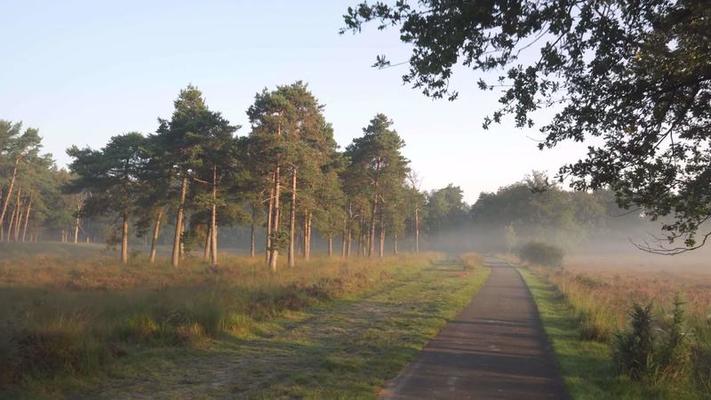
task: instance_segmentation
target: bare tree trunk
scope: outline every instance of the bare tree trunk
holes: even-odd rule
[[[77,206],[75,222],[74,227],[74,243],[77,244],[78,242],[79,233],[80,221],[80,216],[79,214],[81,210],[81,200]]]
[[[368,241],[368,256],[370,257],[374,255],[375,249],[375,239],[376,225],[375,220],[376,222],[377,204],[377,197],[373,201],[372,210],[372,214],[370,220],[369,234]]]
[[[60,235],[61,239],[60,239],[62,243],[65,243],[66,241],[66,231],[64,230],[62,230]]]
[[[27,206],[25,216],[23,227],[22,236],[22,242],[25,242],[27,233],[28,224],[32,206],[32,196],[30,195]]]
[[[181,253],[181,248],[184,219],[184,212],[185,200],[187,193],[188,180],[187,176],[182,176],[180,196],[178,208],[176,214],[176,220],[172,254],[172,266],[175,267],[179,266]]]
[[[123,264],[128,264],[128,235],[129,229],[128,214],[125,210],[123,214],[122,233],[121,260]]]
[[[255,232],[256,206],[255,208],[253,204],[252,207],[252,217],[251,221],[250,242],[250,257],[254,258],[256,253],[256,239]]]
[[[304,257],[305,261],[310,261],[311,245],[311,231],[312,213],[306,209],[304,216]]]
[[[18,242],[20,238],[20,229],[22,221],[22,216],[23,204],[21,194],[21,190],[18,188],[17,196],[16,211],[17,214],[15,218],[15,225],[13,233],[13,241]]]
[[[288,267],[295,267],[295,242],[296,220],[296,207],[297,185],[297,172],[295,167],[292,167],[291,192],[290,217],[289,237],[288,260]]]
[[[12,174],[6,195],[3,204],[2,210],[0,213],[0,240],[2,240],[4,235],[4,221],[10,200],[11,200],[14,186],[16,180],[17,170],[20,158],[16,158],[14,165]]]
[[[415,207],[415,250],[416,254],[419,254],[420,250],[420,227],[419,212],[419,208]]]
[[[393,245],[393,251],[395,255],[398,255],[399,253],[398,240],[398,235],[396,234],[394,234]]]
[[[272,231],[275,235],[279,233],[280,207],[280,166],[277,164],[275,168],[274,181],[274,216],[272,221],[273,225]],[[269,265],[273,273],[277,271],[277,267],[278,257],[279,251],[277,246],[272,245],[270,250]]]
[[[333,255],[333,237],[332,233],[329,233],[328,236],[328,257],[332,257]]]
[[[208,261],[210,258],[211,245],[210,247],[211,240],[211,229],[210,225],[207,225],[207,228],[205,234],[204,248],[203,259],[204,261]]]
[[[155,262],[157,250],[157,242],[159,237],[161,221],[164,213],[164,208],[160,207],[158,211],[154,225],[151,243],[151,248],[150,252],[149,261],[153,265]]]
[[[218,263],[217,244],[218,235],[217,218],[217,173],[216,166],[213,166],[212,198],[211,216],[210,241],[210,251],[211,255],[210,259],[212,267],[217,267]]]
[[[381,213],[380,218],[380,238],[379,253],[379,257],[384,257],[385,234],[385,230],[384,217],[382,211]]]
[[[21,188],[18,188],[14,207],[10,215],[10,219],[7,232],[7,236],[6,240],[9,241],[13,240],[14,233],[16,224],[18,219],[18,213],[20,206],[20,200]]]
[[[269,265],[270,257],[271,240],[273,212],[274,188],[272,187],[270,190],[270,195],[269,200],[267,222],[266,236],[265,243],[266,243],[265,250],[265,262]]]
[[[347,235],[348,225],[348,216],[344,217],[344,221],[342,233],[341,238],[341,257],[344,258],[346,257],[346,253],[347,249],[346,242],[348,234]]]

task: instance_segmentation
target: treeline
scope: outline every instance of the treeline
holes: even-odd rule
[[[568,247],[578,245],[601,231],[643,226],[639,213],[620,211],[611,192],[571,192],[549,183],[545,176],[535,172],[525,180],[499,189],[496,193],[483,193],[472,207],[464,202],[461,188],[452,185],[428,192],[419,189],[418,180],[401,151],[405,144],[385,115],[379,114],[369,121],[362,134],[340,151],[320,103],[304,83],[298,82],[257,93],[248,111],[250,130],[239,136],[241,129],[208,107],[199,89],[189,86],[179,93],[170,119],[160,119],[155,133],[145,134],[133,132],[113,136],[102,149],[70,147],[67,151],[72,160],[67,171],[56,167],[50,155],[40,155],[41,139],[36,129],[23,129],[20,124],[0,120],[0,166],[2,190],[0,217],[0,236],[4,241],[57,240],[72,242],[106,242],[120,247],[121,260],[128,263],[130,242],[148,250],[148,261],[155,264],[160,244],[170,244],[170,262],[177,267],[188,252],[201,249],[204,259],[217,266],[221,235],[229,240],[228,247],[235,247],[235,237],[245,233],[251,257],[261,253],[270,267],[276,270],[279,257],[286,253],[286,265],[294,266],[298,257],[309,260],[316,241],[329,256],[381,256],[403,250],[417,252],[424,248],[443,251],[482,250],[510,250],[527,240],[540,240]]]
[[[419,191],[407,159],[400,153],[405,143],[392,127],[393,122],[383,114],[376,115],[363,130],[363,134],[341,151],[334,140],[332,127],[323,116],[323,107],[304,83],[298,82],[257,93],[247,112],[250,122],[249,133],[238,135],[242,127],[231,124],[221,113],[209,109],[201,92],[191,85],[183,89],[174,103],[174,112],[169,119],[160,119],[155,133],[148,134],[133,132],[113,136],[102,149],[70,147],[67,151],[72,160],[67,171],[57,169],[49,156],[39,156],[40,138],[34,129],[21,130],[20,124],[2,122],[3,213],[0,222],[5,240],[37,240],[42,232],[65,241],[105,241],[119,245],[121,261],[129,262],[129,239],[140,237],[150,243],[149,262],[156,262],[158,243],[167,225],[171,230],[171,263],[176,267],[188,251],[202,247],[204,257],[213,267],[218,264],[219,233],[227,227],[248,226],[250,231],[250,255],[257,256],[258,234],[263,233],[265,263],[275,270],[280,256],[285,252],[288,266],[295,265],[298,250],[302,258],[309,260],[315,231],[326,241],[329,255],[383,256],[387,252],[399,253],[403,237],[410,237],[409,250],[419,251],[428,194]]]
[[[632,209],[626,210],[619,207],[613,192],[605,190],[591,192],[563,190],[558,184],[550,182],[544,173],[535,172],[521,181],[501,188],[496,193],[481,193],[478,200],[469,211],[469,222],[476,233],[475,244],[478,248],[512,251],[530,241],[545,242],[569,249],[584,247],[588,244],[624,246],[630,246],[629,240],[643,240],[647,231],[656,231],[658,227],[653,228],[641,209]]]

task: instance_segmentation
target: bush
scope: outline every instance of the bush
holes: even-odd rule
[[[555,246],[540,242],[528,242],[518,250],[518,256],[524,261],[529,263],[547,266],[558,267],[562,265],[564,254],[563,250]]]
[[[633,380],[641,380],[646,377],[650,376],[655,369],[654,362],[654,351],[655,341],[652,324],[653,323],[652,308],[651,303],[644,306],[635,303],[630,313],[631,327],[629,331],[618,333],[615,338],[613,353],[615,363],[619,372],[628,376]]]
[[[684,330],[684,316],[683,303],[677,295],[674,302],[672,318],[666,330],[656,324],[653,316],[651,303],[645,306],[635,304],[630,313],[631,327],[629,331],[616,334],[614,345],[614,360],[619,372],[624,374],[637,381],[646,379],[654,383],[662,381],[678,381],[688,375],[691,357],[691,350],[687,336]]]

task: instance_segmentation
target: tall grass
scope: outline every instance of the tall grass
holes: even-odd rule
[[[427,264],[434,254],[419,257],[403,256],[396,258],[343,260],[320,258],[291,269],[284,267],[276,274],[269,272],[261,258],[226,256],[217,272],[208,269],[199,260],[190,260],[178,269],[162,264],[153,266],[139,260],[125,267],[105,258],[93,258],[82,261],[65,257],[46,256],[0,261],[0,386],[10,387],[33,381],[65,375],[86,374],[137,349],[155,346],[202,346],[220,335],[248,336],[258,334],[260,323],[316,303],[349,295],[388,280],[395,269]]]
[[[708,282],[690,282],[685,279],[670,274],[648,273],[627,273],[623,271],[612,274],[599,272],[589,269],[584,272],[562,269],[533,268],[535,272],[556,286],[560,294],[573,310],[580,325],[581,340],[589,340],[613,344],[618,333],[628,329],[630,311],[635,304],[650,304],[650,311],[655,324],[655,332],[665,332],[680,329],[681,324],[677,321],[679,309],[678,295],[684,300],[684,315],[683,332],[678,332],[688,338],[691,351],[690,368],[684,370],[683,377],[675,371],[667,371],[664,375],[673,376],[672,384],[693,381],[701,393],[711,393],[711,329],[711,294],[708,290]]]

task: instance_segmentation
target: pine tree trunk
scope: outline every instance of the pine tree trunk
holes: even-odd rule
[[[25,242],[27,233],[28,224],[32,206],[32,196],[30,195],[26,210],[22,234],[22,242]]]
[[[149,259],[149,264],[154,264],[155,262],[157,250],[157,242],[159,237],[161,221],[163,216],[164,208],[160,207],[158,211],[154,225],[151,243],[151,247]]]
[[[13,241],[18,242],[20,238],[20,231],[22,220],[22,213],[23,207],[21,195],[21,190],[18,189],[16,207],[17,211],[16,212],[17,214],[15,218],[15,225],[13,233]]]
[[[384,257],[385,236],[385,227],[383,214],[381,211],[380,220],[380,238],[379,253],[379,257]]]
[[[393,251],[395,255],[397,255],[399,254],[398,241],[398,235],[396,234],[394,234],[393,243]]]
[[[218,263],[217,244],[218,237],[217,216],[217,173],[216,166],[213,166],[212,198],[211,217],[211,221],[210,238],[211,236],[210,245],[211,249],[210,250],[211,256],[210,258],[212,267],[217,267]]]
[[[0,213],[0,240],[2,240],[4,235],[4,222],[9,203],[12,197],[13,190],[16,179],[18,165],[20,159],[16,158],[12,174],[6,195],[3,204],[2,210]]]
[[[250,240],[250,257],[254,258],[256,254],[256,238],[255,234],[256,226],[255,228],[256,210],[256,206],[255,208],[253,204],[252,207],[252,217],[251,221]]]
[[[344,217],[344,221],[342,233],[341,238],[341,257],[344,258],[346,257],[346,252],[347,248],[346,244],[347,236],[348,225],[347,220],[348,217]]]
[[[304,257],[305,261],[309,261],[311,252],[311,234],[312,214],[308,209],[305,213],[304,245]]]
[[[419,213],[419,209],[415,207],[415,250],[416,254],[419,254],[420,250],[420,228]]]
[[[183,176],[181,183],[181,188],[178,208],[176,214],[176,220],[172,254],[172,267],[178,267],[180,262],[182,237],[184,220],[184,212],[185,200],[187,193],[188,180],[186,176]]]
[[[128,264],[128,235],[129,229],[128,216],[128,212],[124,211],[123,215],[122,232],[121,260],[123,264]]]
[[[80,221],[80,217],[79,213],[81,209],[81,202],[77,207],[76,213],[77,213],[75,220],[74,229],[74,243],[77,244],[78,242],[79,233]]]
[[[329,233],[328,236],[328,257],[332,257],[333,255],[333,237],[332,233]]]
[[[280,182],[280,166],[277,164],[275,168],[274,181],[274,214],[272,224],[273,224],[272,231],[274,235],[279,234],[280,218],[280,189],[281,191]],[[272,245],[270,249],[269,265],[273,273],[277,271],[277,266],[279,251],[277,246]]]
[[[288,267],[295,267],[295,247],[296,215],[296,207],[297,185],[297,173],[296,168],[292,168],[291,191],[290,219],[289,236],[288,261]]]
[[[370,227],[368,241],[368,256],[370,257],[374,255],[375,251],[375,239],[376,225],[375,220],[376,222],[377,206],[377,198],[374,198],[372,206],[372,212],[370,220]]]
[[[14,228],[15,217],[17,213],[17,206],[15,206],[10,214],[10,218],[8,226],[6,240],[7,242],[11,241],[12,237],[13,228]]]
[[[211,235],[211,226],[207,224],[207,228],[205,234],[204,248],[203,257],[203,261],[208,262],[206,261],[210,260],[210,255],[211,247],[210,245],[212,236]]]
[[[266,243],[265,248],[265,261],[269,266],[270,258],[271,239],[273,212],[274,189],[273,186],[270,190],[270,194],[268,208],[267,225],[265,243]]]

